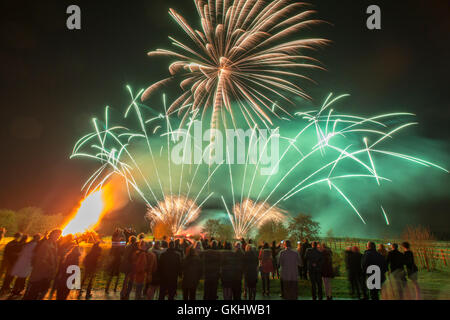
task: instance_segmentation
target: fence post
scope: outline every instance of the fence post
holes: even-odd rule
[[[446,263],[445,255],[443,249],[441,249],[442,258],[444,262],[444,265],[447,266],[447,261]]]

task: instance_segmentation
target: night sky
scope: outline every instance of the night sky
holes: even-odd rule
[[[171,6],[196,26],[198,21],[193,1],[180,0],[88,1],[37,1],[3,0],[0,5],[1,67],[0,71],[1,131],[2,139],[0,207],[14,209],[30,206],[40,207],[51,213],[71,211],[82,195],[80,188],[96,164],[78,160],[68,160],[74,144],[83,135],[90,131],[90,119],[102,113],[106,104],[121,109],[128,99],[124,86],[128,84],[135,88],[144,88],[167,75],[168,59],[150,58],[145,54],[155,48],[170,48],[169,35],[181,35],[180,31],[167,12]],[[319,51],[316,56],[324,63],[328,71],[311,74],[319,85],[305,84],[307,91],[318,100],[322,100],[325,92],[349,93],[353,96],[345,112],[357,111],[364,115],[393,111],[410,111],[417,114],[420,125],[414,132],[417,136],[442,142],[446,155],[450,152],[448,123],[450,119],[449,67],[450,1],[388,1],[324,0],[311,2],[318,12],[315,17],[332,23],[309,30],[312,35],[327,38],[333,41],[330,46]],[[450,220],[447,215],[450,199],[446,196],[432,197],[416,206],[416,214],[424,219],[433,211],[434,216],[431,226],[438,232],[449,230]],[[66,7],[72,4],[80,5],[82,13],[82,31],[71,31],[66,28]],[[382,30],[371,31],[366,28],[366,7],[371,4],[378,4],[382,11]],[[440,163],[448,168],[450,163]]]

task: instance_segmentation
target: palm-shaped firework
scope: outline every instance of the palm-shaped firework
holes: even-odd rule
[[[272,98],[276,97],[285,102],[293,103],[289,95],[304,98],[309,98],[302,88],[295,83],[299,79],[310,79],[298,71],[303,68],[320,68],[317,60],[303,54],[304,49],[313,49],[326,43],[325,39],[302,37],[298,32],[321,21],[310,19],[314,10],[303,10],[306,4],[298,2],[292,3],[287,0],[266,1],[262,0],[196,0],[195,4],[201,19],[201,30],[196,30],[180,15],[174,10],[170,8],[170,14],[185,32],[192,45],[188,45],[171,37],[173,44],[179,50],[173,51],[160,49],[148,53],[149,56],[163,55],[176,59],[169,67],[171,76],[152,85],[142,95],[143,100],[147,99],[154,91],[171,81],[178,83],[183,91],[168,109],[168,113],[184,113],[186,118],[190,111],[200,109],[203,115],[208,108],[213,108],[211,128],[217,127],[220,112],[225,123],[226,119],[223,108],[230,114],[234,125],[235,120],[232,104],[236,104],[248,123],[249,127],[253,127],[256,123],[272,124],[271,116],[275,106],[287,114],[286,110]],[[294,34],[296,39],[289,40]]]

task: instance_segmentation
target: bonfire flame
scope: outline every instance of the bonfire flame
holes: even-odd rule
[[[109,209],[107,196],[106,187],[104,187],[93,192],[89,194],[86,198],[82,200],[75,214],[63,229],[63,235],[72,234],[82,233],[93,230],[98,226],[101,220],[105,214]]]
[[[182,196],[166,196],[164,200],[159,202],[156,206],[148,206],[147,217],[151,220],[153,225],[160,223],[167,225],[171,230],[174,235],[182,234],[185,227],[194,221],[199,217],[201,210],[194,201]]]

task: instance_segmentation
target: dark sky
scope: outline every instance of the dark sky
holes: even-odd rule
[[[171,6],[194,24],[198,23],[193,2],[184,0],[82,1],[45,0],[41,1],[3,0],[0,5],[1,68],[0,72],[1,130],[2,142],[0,207],[15,209],[30,205],[44,208],[48,212],[69,212],[81,197],[80,189],[93,166],[78,160],[69,160],[69,155],[76,140],[90,130],[89,119],[102,113],[105,106],[122,107],[128,98],[123,86],[129,84],[136,88],[143,88],[167,75],[168,61],[148,58],[145,54],[152,49],[171,46],[166,36],[180,33],[176,25],[166,13]],[[333,44],[317,54],[327,68],[328,72],[317,72],[313,75],[319,84],[306,86],[310,93],[320,101],[326,91],[352,94],[352,103],[346,111],[358,110],[362,115],[390,111],[411,111],[417,113],[421,125],[418,132],[422,137],[449,142],[449,42],[450,21],[448,17],[450,2],[437,0],[429,1],[402,1],[323,0],[311,2],[318,11],[316,17],[330,22],[334,26],[324,25],[310,32],[314,35],[329,38]],[[366,9],[369,4],[379,4],[382,10],[382,30],[370,31],[365,27]],[[70,31],[66,29],[66,8],[71,4],[80,5],[82,12],[82,31]],[[446,214],[450,202],[448,197],[423,203],[423,209],[443,212],[441,220],[449,224]]]

